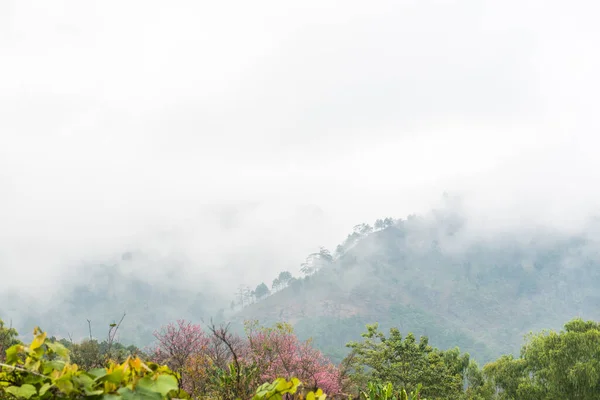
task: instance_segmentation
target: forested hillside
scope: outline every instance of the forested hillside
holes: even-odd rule
[[[488,362],[504,353],[517,353],[524,335],[530,331],[548,328],[558,329],[564,321],[576,315],[600,320],[600,259],[592,222],[579,234],[569,234],[549,229],[539,229],[533,232],[511,231],[493,233],[472,229],[464,213],[450,207],[422,216],[410,216],[405,219],[379,219],[373,226],[360,224],[332,254],[325,249],[308,257],[302,268],[303,278],[293,278],[286,272],[275,278],[269,290],[262,284],[253,291],[247,291],[246,304],[237,314],[237,320],[256,319],[266,323],[282,320],[291,322],[301,337],[310,338],[335,361],[340,361],[345,354],[344,343],[359,335],[366,323],[379,322],[383,328],[398,327],[400,331],[429,336],[431,343],[444,349],[458,345],[481,362]]]

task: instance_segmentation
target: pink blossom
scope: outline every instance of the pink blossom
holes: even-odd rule
[[[173,370],[181,373],[189,360],[192,356],[202,354],[205,350],[209,342],[200,325],[193,324],[184,320],[178,320],[176,324],[171,323],[162,327],[160,331],[155,331],[154,336],[158,342],[152,356],[153,361],[162,364],[166,364]]]
[[[340,393],[340,375],[338,369],[318,350],[311,346],[310,341],[302,342],[297,338],[289,325],[279,324],[276,328],[251,330],[248,335],[251,352],[250,356],[253,362],[257,363],[261,372],[261,380],[266,381],[271,381],[279,377],[291,378],[296,377],[302,381],[306,387],[313,389],[319,388],[331,395]]]

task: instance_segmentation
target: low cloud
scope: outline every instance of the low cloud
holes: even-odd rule
[[[94,5],[75,2],[28,4],[9,0],[0,8],[0,168],[0,288],[42,293],[59,290],[83,262],[108,260],[130,250],[185,258],[181,281],[193,287],[200,281],[212,281],[226,293],[241,283],[254,285],[284,269],[296,272],[305,255],[323,245],[333,249],[357,223],[424,212],[436,206],[444,190],[461,196],[471,221],[487,229],[524,228],[538,223],[576,230],[598,207],[597,123],[595,109],[600,57],[592,50],[600,35],[592,16],[599,14],[596,5],[560,7],[542,2],[489,2],[455,5],[445,2],[344,2],[328,8],[321,2],[303,2],[302,6],[236,3],[232,10],[224,4],[181,3],[165,7],[152,2],[104,2]],[[162,271],[141,271],[150,281],[161,282]]]

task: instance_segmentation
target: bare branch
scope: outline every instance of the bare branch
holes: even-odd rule
[[[89,339],[92,340],[93,340],[92,334],[91,321],[90,319],[87,319],[89,331]]]

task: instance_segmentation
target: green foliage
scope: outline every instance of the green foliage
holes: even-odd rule
[[[252,400],[280,400],[284,398],[289,399],[323,400],[327,397],[320,388],[315,391],[310,391],[305,394],[301,390],[303,385],[297,378],[293,378],[288,381],[284,378],[278,378],[271,383],[264,383],[256,390],[256,394],[252,398]]]
[[[480,369],[475,362],[457,348],[441,351],[430,346],[426,336],[417,341],[413,333],[402,337],[398,329],[392,328],[387,336],[380,331],[377,324],[367,326],[363,342],[349,342],[350,353],[340,367],[337,394],[350,398],[354,395],[365,400],[424,400],[423,396],[430,400],[543,400],[562,399],[585,400],[597,399],[600,392],[600,323],[578,319],[568,321],[561,332],[547,331],[529,335],[519,358],[504,356]],[[15,343],[6,350],[4,363],[0,363],[0,399],[149,399],[191,398],[188,394],[179,388],[180,375],[165,366],[143,361],[137,357],[127,356],[124,361],[107,360],[98,362],[98,367],[84,368],[74,361],[72,350],[84,345],[92,349],[93,358],[102,351],[96,341],[85,341],[79,345],[48,337],[37,327],[30,345]],[[240,363],[237,358],[227,364],[214,363],[215,359],[205,360],[201,357],[193,360],[197,365],[195,377],[206,382],[200,391],[193,391],[194,398],[207,400],[268,399],[296,399],[325,400],[327,395],[312,382],[306,387],[296,376],[288,380],[280,377],[253,390],[264,377],[266,367],[255,363]],[[231,345],[247,355],[236,339],[225,331],[217,331]],[[281,323],[275,328],[282,331],[291,331],[291,325]],[[273,353],[273,360],[284,356],[285,348],[281,348],[282,354]],[[15,341],[16,331],[5,335]],[[258,333],[267,333],[273,330],[263,329]],[[251,329],[257,325],[248,324],[247,328]]]
[[[457,349],[444,352],[429,346],[427,337],[422,337],[418,342],[411,332],[403,339],[398,329],[392,328],[387,338],[378,328],[378,324],[367,325],[367,332],[362,335],[365,339],[361,342],[351,342],[347,345],[352,349],[347,361],[354,383],[359,387],[365,387],[369,381],[375,383],[383,384],[389,382],[396,387],[403,387],[409,390],[415,390],[422,385],[424,395],[432,399],[458,398],[463,392],[462,387],[470,361],[468,354],[461,354]]]
[[[380,383],[368,382],[368,391],[360,393],[365,400],[426,400],[421,398],[419,393],[423,385],[418,384],[415,390],[408,394],[404,388],[396,393],[391,382],[384,385]]]
[[[4,361],[5,351],[9,348],[14,345],[21,343],[17,338],[18,334],[17,330],[12,327],[6,327],[2,319],[0,319],[0,361]]]
[[[128,358],[122,363],[109,362],[107,366],[86,371],[71,362],[68,349],[59,342],[46,340],[46,333],[37,328],[34,331],[34,337],[29,347],[18,343],[7,349],[5,363],[0,364],[0,398],[33,399],[127,399],[163,399],[186,395],[179,391],[177,375],[166,367],[151,363],[144,363],[138,358]]]
[[[270,294],[270,291],[266,284],[264,282],[260,284],[259,284],[254,291],[254,294],[257,299],[260,299]]]
[[[256,390],[256,394],[252,398],[253,400],[266,399],[270,399],[277,400],[282,399],[283,395],[288,394],[292,395],[296,393],[300,385],[300,381],[296,378],[292,378],[289,382],[284,378],[277,378],[274,382],[270,383],[265,383]]]
[[[97,340],[89,340],[85,339],[80,343],[76,343],[72,345],[70,350],[71,354],[71,360],[84,369],[100,368],[106,362],[104,355],[101,353],[100,346]]]
[[[493,386],[502,392],[498,398],[531,400],[546,399],[567,399],[586,400],[597,399],[600,392],[600,326],[597,322],[575,319],[565,324],[565,330],[559,333],[552,331],[544,331],[538,334],[530,334],[527,343],[523,346],[520,358],[516,359],[511,356],[505,356],[496,361],[485,366],[484,371]]]
[[[235,363],[231,363],[225,368],[216,368],[207,389],[206,398],[217,398],[223,400],[232,400],[242,398],[247,398],[252,393],[252,386],[258,377],[259,372],[255,365],[243,365],[236,366]]]

